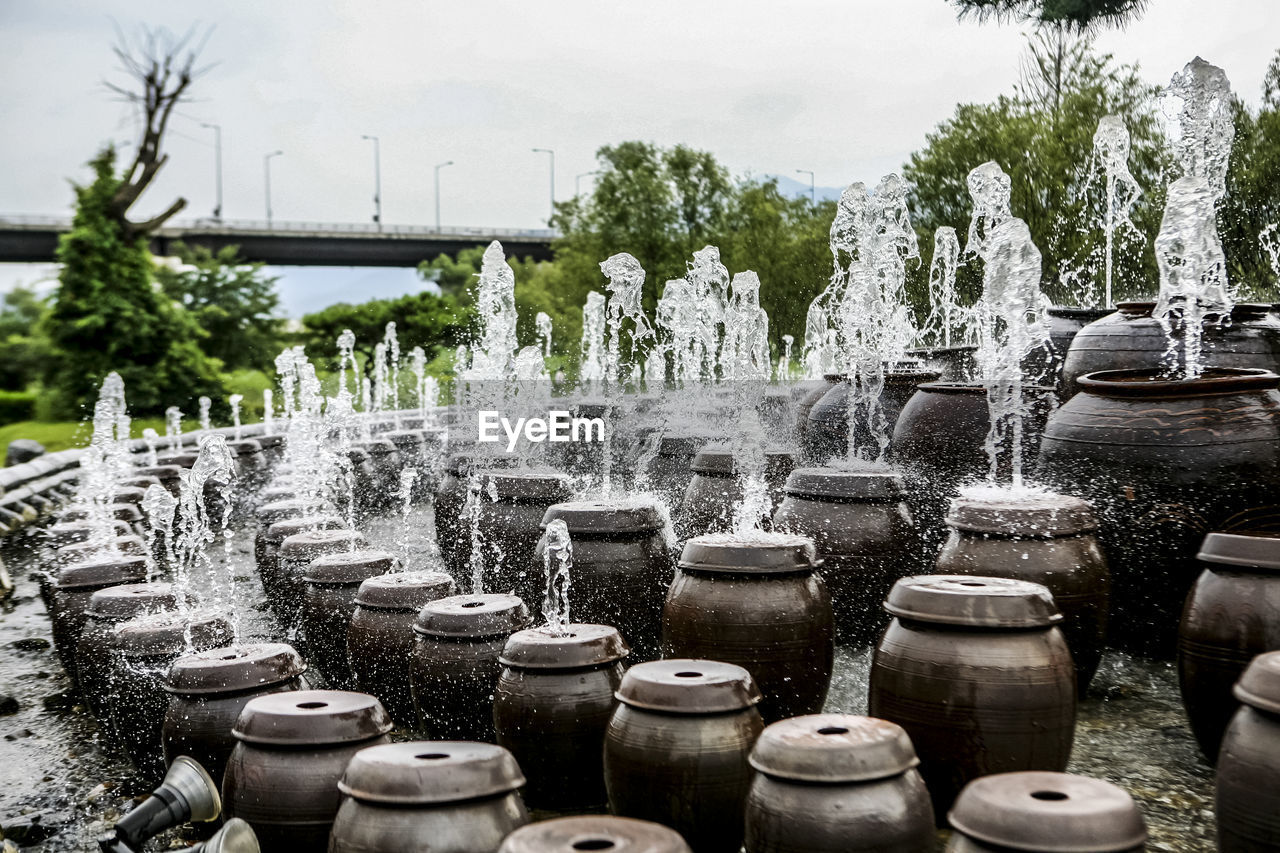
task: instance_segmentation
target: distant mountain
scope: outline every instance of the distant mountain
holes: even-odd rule
[[[764,175],[764,179],[775,179],[782,194],[789,197],[809,197],[810,189],[807,181],[796,180],[788,176],[780,175]],[[817,186],[813,189],[816,201],[829,200],[838,200],[843,191],[843,187],[833,187]]]

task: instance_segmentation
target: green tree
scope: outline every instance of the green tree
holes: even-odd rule
[[[1238,99],[1235,104],[1236,134],[1227,173],[1227,193],[1220,208],[1219,225],[1228,264],[1228,277],[1242,298],[1270,302],[1280,301],[1279,275],[1259,239],[1265,229],[1280,222],[1280,50],[1270,62],[1264,81],[1262,105],[1256,113],[1250,110]]]
[[[1140,16],[1148,5],[1148,0],[953,0],[954,5],[958,7],[961,17],[972,16],[983,22],[989,19],[1031,22],[1038,24],[1069,27],[1076,30],[1085,30],[1103,26],[1120,26]]]
[[[19,285],[3,295],[0,311],[0,389],[14,391],[25,390],[38,380],[49,353],[48,343],[39,330],[40,322],[48,310],[47,303],[33,289]]]
[[[274,316],[280,302],[275,287],[278,278],[264,273],[262,264],[248,264],[238,258],[236,246],[226,247],[215,254],[203,246],[190,247],[178,242],[173,249],[180,266],[157,264],[156,277],[165,293],[183,306],[190,316],[208,333],[200,342],[202,350],[208,355],[221,361],[227,370],[250,368],[272,370],[274,359],[280,348],[280,320]]]

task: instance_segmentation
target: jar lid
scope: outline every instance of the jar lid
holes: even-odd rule
[[[123,657],[174,656],[228,645],[234,642],[235,636],[234,628],[225,616],[211,611],[175,611],[144,614],[118,625],[113,632],[111,644]]]
[[[487,470],[494,469],[506,469],[518,467],[520,459],[510,456],[501,456],[485,454],[472,450],[454,453],[450,455],[446,463],[446,472],[462,477],[474,467],[479,467]]]
[[[698,434],[670,433],[663,435],[660,442],[658,455],[668,457],[686,457],[691,459],[704,447],[716,439],[710,434]]]
[[[415,632],[429,636],[473,638],[504,636],[525,628],[531,619],[523,601],[517,596],[509,594],[454,595],[429,602],[420,611],[414,625]]]
[[[637,664],[627,671],[616,694],[620,701],[630,706],[643,709],[683,714],[724,713],[750,708],[762,700],[761,692],[748,671],[740,666],[718,661],[691,659],[668,659]]]
[[[145,496],[145,490],[152,485],[159,485],[159,479],[150,475],[137,475],[117,481],[117,486],[121,487],[136,488],[142,489]],[[128,501],[117,501],[120,503],[125,503]]]
[[[593,815],[557,818],[526,825],[507,835],[497,853],[579,853],[587,850],[608,851],[612,853],[691,853],[691,849],[676,830],[653,822],[613,815]]]
[[[120,584],[132,584],[146,581],[150,560],[144,556],[131,556],[120,554],[95,554],[80,562],[65,566],[58,571],[55,586],[59,589],[81,589],[98,588]]]
[[[1233,692],[1236,699],[1252,707],[1274,714],[1280,714],[1280,651],[1272,651],[1254,657],[1234,687]]]
[[[399,564],[399,558],[390,552],[368,549],[360,549],[352,551],[341,551],[320,556],[310,562],[304,570],[303,581],[320,585],[343,585],[358,584],[372,577],[395,571]]]
[[[317,514],[286,518],[273,522],[268,526],[266,536],[270,540],[281,542],[285,539],[298,534],[315,530],[347,530],[345,520],[338,516],[326,514]]]
[[[471,800],[512,792],[524,785],[525,779],[514,757],[509,751],[499,746],[485,743],[446,741],[410,741],[373,746],[361,750],[352,757],[338,786],[341,792],[358,800],[393,805],[437,804]]]
[[[170,667],[165,685],[166,691],[177,694],[194,695],[242,691],[285,683],[303,674],[308,667],[299,653],[290,645],[283,643],[240,644],[207,650],[178,658]]]
[[[175,480],[179,478],[183,469],[177,465],[156,465],[154,466],[144,466],[133,469],[139,474],[153,476],[162,482],[170,480]]]
[[[226,442],[226,447],[238,456],[245,456],[257,453],[261,453],[263,449],[262,445],[255,439],[240,439]]]
[[[840,714],[816,714],[781,720],[766,727],[752,750],[750,762],[755,769],[770,776],[803,782],[834,783],[865,782],[899,775],[918,765],[919,761],[909,736],[898,724],[872,717]]]
[[[1071,536],[1096,530],[1098,523],[1091,504],[1077,497],[1054,493],[1029,490],[1022,494],[1015,494],[1003,487],[979,487],[962,490],[961,495],[951,501],[946,523],[955,529],[1012,538],[1055,538]]]
[[[337,745],[374,739],[388,733],[394,727],[381,701],[370,695],[356,692],[312,690],[275,693],[253,698],[245,705],[232,729],[233,736],[244,742],[263,745],[288,747]]]
[[[255,512],[256,517],[261,524],[267,527],[279,521],[301,517],[311,514],[318,514],[324,505],[322,501],[316,499],[293,496],[272,498],[264,492],[264,499],[268,499]],[[275,486],[268,491],[278,494],[285,492],[293,494],[292,487]]]
[[[173,585],[167,582],[121,584],[105,588],[94,592],[85,611],[89,616],[111,622],[126,621],[146,612],[175,609],[178,605],[178,595]]]
[[[930,623],[990,628],[1022,628],[1049,627],[1063,620],[1048,589],[1040,584],[1016,579],[958,575],[909,576],[896,581],[883,607],[893,616]]]
[[[804,497],[842,501],[881,502],[902,500],[905,494],[903,479],[898,472],[886,465],[863,464],[859,465],[836,465],[823,467],[794,469],[788,477],[784,487],[785,494]]]
[[[1197,379],[1163,379],[1163,371],[1158,368],[1098,371],[1080,376],[1077,381],[1082,391],[1098,396],[1127,398],[1162,399],[1172,397],[1180,398],[1226,394],[1253,393],[1278,389],[1280,385],[1280,376],[1266,369],[1210,367]]]
[[[709,476],[732,477],[740,473],[736,468],[733,448],[721,445],[705,446],[696,453],[690,466],[694,473]],[[780,479],[794,468],[795,458],[792,452],[779,448],[765,448],[765,469],[764,474],[769,480]]]
[[[689,539],[685,544],[678,563],[680,568],[707,572],[745,574],[773,574],[811,571],[822,565],[822,560],[818,558],[814,541],[809,537],[787,533],[756,531],[749,533],[722,533],[701,535]]]
[[[331,529],[312,529],[290,535],[282,540],[280,553],[281,559],[285,560],[309,562],[317,557],[337,551],[357,549],[366,544],[363,535],[356,530],[333,528]]]
[[[416,613],[429,602],[455,594],[456,586],[452,578],[446,573],[437,571],[416,571],[412,572],[397,572],[368,578],[361,583],[354,600],[358,607],[391,610],[400,610]]]
[[[1209,563],[1274,571],[1280,570],[1280,534],[1265,532],[1240,534],[1234,533],[1212,532],[1205,537],[1197,556],[1198,560]]]
[[[488,490],[492,483],[492,494],[497,500],[522,502],[554,503],[566,500],[572,495],[572,485],[567,475],[550,468],[522,468],[513,470],[499,470],[479,469],[473,472],[481,477],[484,489]]]
[[[621,535],[645,533],[663,529],[668,523],[664,510],[652,499],[636,498],[630,499],[603,501],[573,501],[554,504],[547,509],[540,526],[544,530],[550,522],[556,520],[564,521],[571,537]]]
[[[47,530],[48,541],[52,547],[57,548],[71,544],[84,543],[94,538],[99,529],[95,524],[85,520],[58,523],[50,526]],[[132,532],[125,522],[113,519],[111,523],[113,533],[119,536],[128,535]]]
[[[509,637],[499,657],[500,664],[521,669],[569,669],[599,666],[619,661],[629,654],[629,647],[617,629],[611,626],[594,624],[570,623],[564,627],[562,632],[543,627],[518,631]]]
[[[1147,832],[1143,817],[1129,794],[1119,787],[1103,780],[1057,772],[1025,771],[984,776],[971,781],[961,792],[948,816],[951,825],[966,836],[977,841],[1013,850],[1049,853],[1116,853],[1140,848],[1146,842]]]

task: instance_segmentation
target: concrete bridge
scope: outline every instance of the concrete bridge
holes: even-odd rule
[[[239,247],[239,255],[246,261],[288,266],[371,266],[414,267],[441,254],[454,255],[461,250],[499,240],[509,255],[545,260],[551,259],[551,241],[558,235],[551,229],[508,229],[453,227],[436,228],[417,226],[249,221],[204,219],[171,222],[152,235],[151,248],[156,255],[171,255],[173,244],[180,241],[192,246],[204,246],[215,252],[231,244]],[[0,262],[44,263],[54,261],[59,237],[71,229],[71,219],[57,217],[0,215]]]

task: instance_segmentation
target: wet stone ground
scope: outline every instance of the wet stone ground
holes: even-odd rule
[[[10,541],[1,554],[18,584],[13,597],[0,604],[0,823],[7,841],[26,851],[96,851],[96,838],[148,791],[134,781],[127,757],[102,745],[94,719],[68,693],[69,686],[52,646],[50,625],[29,567],[30,544]],[[1170,664],[1111,654],[1106,657],[1088,696],[1080,705],[1071,771],[1104,778],[1124,787],[1139,801],[1152,834],[1147,850],[1204,853],[1214,850],[1213,771],[1200,757],[1180,705],[1175,667]],[[378,519],[360,526],[371,544],[407,556],[410,569],[429,568],[423,563],[430,515],[415,511],[407,517]],[[839,649],[827,711],[865,713],[869,650]],[[261,589],[252,570],[252,534],[246,531],[232,537],[228,555],[215,547],[212,572],[233,572],[238,602],[262,602]],[[241,635],[244,642],[274,639],[276,630],[262,604],[241,610]],[[181,848],[198,839],[189,831],[168,833],[152,843],[150,849]]]

